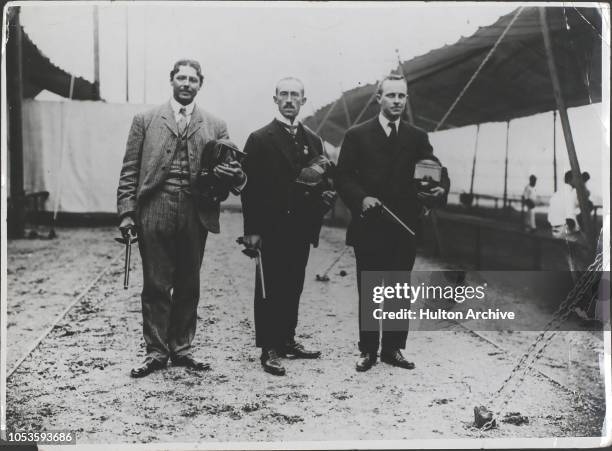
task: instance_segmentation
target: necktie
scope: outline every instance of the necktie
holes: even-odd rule
[[[390,155],[394,156],[397,154],[399,145],[398,132],[395,122],[389,122],[388,125],[390,129],[390,132],[387,143],[387,147]]]
[[[185,107],[181,107],[179,111],[179,120],[177,124],[178,126],[178,131],[180,136],[183,136],[186,130],[187,126],[187,120],[186,109]]]
[[[295,138],[297,131],[298,126],[297,124],[295,125],[283,124],[287,131]]]
[[[389,135],[389,141],[393,143],[397,140],[397,136],[398,136],[395,122],[389,122],[388,125],[391,131]]]

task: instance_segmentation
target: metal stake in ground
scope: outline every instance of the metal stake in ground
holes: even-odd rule
[[[598,283],[601,276],[603,255],[600,253],[568,294],[544,329],[532,343],[527,350],[520,358],[508,376],[496,391],[490,403],[494,406],[490,411],[483,406],[476,406],[474,410],[476,426],[485,430],[493,428],[497,425],[494,413],[500,413],[502,404],[507,404],[509,396],[515,393],[517,388],[535,364],[543,355],[544,351],[551,341],[559,327],[566,321],[576,305],[589,293],[593,284]],[[515,375],[521,372],[522,371],[514,388],[503,397],[502,392],[509,386]]]

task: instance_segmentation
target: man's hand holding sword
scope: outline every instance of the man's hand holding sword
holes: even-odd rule
[[[262,260],[261,255],[261,246],[262,240],[260,235],[253,234],[255,235],[246,235],[237,239],[237,243],[246,246],[242,253],[252,258],[256,258],[257,275],[260,280],[262,291],[262,297],[265,301],[266,297],[265,280]]]
[[[115,238],[116,241],[125,245],[124,277],[124,289],[127,289],[129,285],[129,277],[131,261],[131,245],[137,242],[138,238],[137,237],[136,226],[132,217],[128,215],[123,218],[119,227],[122,237],[120,238]]]

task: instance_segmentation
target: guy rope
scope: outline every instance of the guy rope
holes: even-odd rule
[[[499,415],[502,407],[508,404],[510,397],[514,394],[534,365],[543,355],[545,350],[560,327],[568,318],[576,306],[588,296],[591,300],[593,287],[601,280],[603,265],[603,253],[598,253],[593,262],[577,282],[554,313],[552,318],[544,327],[542,332],[536,337],[527,350],[518,360],[509,374],[494,393],[490,402],[492,407],[490,411],[483,406],[474,408],[476,426],[486,430],[494,428],[496,424],[495,414]]]

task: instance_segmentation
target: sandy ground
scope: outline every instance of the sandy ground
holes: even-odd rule
[[[198,328],[194,344],[196,357],[211,362],[212,371],[201,373],[171,366],[144,379],[130,379],[128,370],[143,358],[139,293],[142,277],[138,251],[134,256],[130,289],[122,290],[122,247],[111,239],[118,233],[110,228],[59,230],[59,238],[51,241],[13,241],[8,243],[8,331],[7,366],[9,372],[32,344],[107,266],[108,270],[7,380],[7,424],[10,429],[25,427],[46,430],[75,429],[79,443],[122,443],[320,440],[392,440],[400,439],[600,436],[605,413],[604,388],[599,362],[603,352],[602,336],[588,332],[559,332],[537,366],[569,390],[532,371],[521,383],[501,413],[518,412],[529,417],[529,423],[518,426],[504,423],[487,433],[472,427],[474,405],[492,405],[492,397],[536,332],[481,332],[513,353],[512,357],[460,327],[434,332],[412,331],[405,354],[417,364],[411,372],[380,363],[367,373],[356,373],[357,308],[353,254],[348,251],[330,274],[330,283],[314,282],[315,273],[321,273],[343,248],[344,230],[324,227],[320,248],[312,250],[300,309],[299,340],[323,351],[318,361],[286,360],[287,376],[280,378],[262,372],[254,342],[252,295],[254,265],[233,242],[241,233],[241,214],[226,212],[221,217],[223,233],[209,237],[203,268]],[[454,266],[419,256],[417,269],[440,269]],[[513,293],[505,292],[509,304],[522,303]],[[522,305],[521,309],[538,315],[537,308]]]

